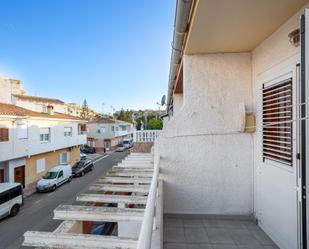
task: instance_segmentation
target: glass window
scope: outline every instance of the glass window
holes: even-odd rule
[[[64,130],[64,136],[68,137],[66,136],[72,136],[72,127],[65,127]]]
[[[40,142],[49,142],[50,140],[50,128],[40,128]]]
[[[57,176],[57,172],[49,172],[51,171],[47,172],[45,176],[44,175],[43,179],[55,179]]]
[[[60,171],[58,177],[59,178],[63,176],[63,171]]]
[[[45,171],[45,158],[41,158],[43,159],[38,159],[36,162],[36,169],[37,173],[41,173],[41,172]]]
[[[70,155],[69,152],[65,152],[60,154],[59,155],[59,163],[62,164],[68,164]]]

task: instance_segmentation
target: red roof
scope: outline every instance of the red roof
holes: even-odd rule
[[[11,104],[1,103],[0,104],[0,116],[10,116],[27,117],[25,116],[32,117],[37,117],[49,119],[55,119],[74,120],[85,120],[81,118],[65,114],[60,113],[56,113],[52,114],[36,112],[20,107]]]
[[[46,102],[51,103],[55,103],[64,104],[64,102],[58,99],[48,98],[44,97],[40,97],[24,95],[13,94],[13,96],[18,97],[16,98],[23,99],[33,101]]]

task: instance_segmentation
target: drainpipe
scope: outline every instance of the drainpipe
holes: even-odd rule
[[[172,52],[171,57],[169,77],[168,90],[168,97],[167,101],[168,105],[170,104],[174,86],[175,84],[175,79],[177,75],[177,70],[179,67],[183,53],[183,49],[186,35],[188,31],[188,26],[192,5],[194,0],[177,0],[176,11],[174,25],[174,32],[172,46]]]

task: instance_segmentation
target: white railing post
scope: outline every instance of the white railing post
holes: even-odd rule
[[[154,159],[154,173],[152,179],[146,206],[143,220],[139,236],[137,247],[137,249],[150,249],[152,237],[153,226],[155,210],[155,206],[157,197],[158,179],[159,171],[159,158],[158,160]]]
[[[141,130],[139,131],[135,131],[134,134],[134,142],[152,142],[156,141],[156,140],[160,133],[160,130]]]

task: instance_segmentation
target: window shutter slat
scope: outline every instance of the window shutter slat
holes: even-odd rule
[[[7,128],[0,128],[0,142],[10,141],[9,140],[9,129]]]

